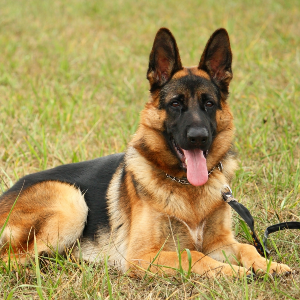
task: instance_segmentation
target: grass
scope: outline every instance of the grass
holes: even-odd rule
[[[139,113],[148,98],[148,84],[145,78],[150,51],[156,31],[162,26],[170,28],[176,37],[184,66],[197,64],[209,35],[217,28],[224,27],[229,31],[234,57],[230,102],[235,119],[236,131],[235,148],[239,154],[240,166],[232,187],[235,195],[254,215],[260,236],[268,225],[281,221],[300,219],[299,195],[300,157],[299,137],[300,127],[299,107],[300,85],[299,73],[300,63],[300,13],[298,0],[195,1],[138,1],[126,0],[98,1],[94,0],[12,1],[0,0],[0,116],[2,121],[0,125],[0,161],[1,187],[3,191],[23,175],[65,163],[75,162],[123,151],[138,125]],[[32,266],[15,268],[0,262],[0,298],[7,299],[233,299],[300,299],[300,276],[272,278],[264,277],[249,284],[245,280],[235,281],[224,278],[211,280],[180,272],[172,278],[146,277],[142,280],[133,279],[104,264],[90,264],[86,262],[75,262],[58,256],[43,261],[39,267],[34,260]],[[269,244],[273,251],[273,259],[285,263],[299,271],[299,231],[285,231],[272,234]],[[247,241],[247,234],[234,214],[234,228],[239,241]]]

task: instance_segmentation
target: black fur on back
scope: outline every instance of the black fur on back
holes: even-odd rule
[[[83,232],[82,238],[90,238],[94,239],[96,233],[99,228],[109,226],[109,219],[107,211],[107,200],[106,195],[108,187],[114,173],[124,158],[124,153],[120,153],[107,156],[88,161],[63,165],[47,170],[25,176],[19,180],[16,184],[4,193],[0,199],[0,206],[2,199],[5,199],[5,196],[11,193],[18,194],[31,186],[44,181],[57,181],[74,185],[79,188],[82,193],[83,194],[89,210],[87,218],[87,223]]]

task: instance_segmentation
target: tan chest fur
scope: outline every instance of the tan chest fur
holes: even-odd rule
[[[182,185],[167,178],[164,173],[153,168],[151,164],[133,148],[129,148],[126,157],[126,163],[128,171],[131,172],[135,179],[139,184],[136,197],[131,201],[132,213],[138,214],[138,218],[134,218],[137,222],[136,226],[137,230],[131,229],[131,235],[137,236],[140,229],[149,230],[153,233],[153,228],[157,228],[161,232],[156,234],[158,240],[166,239],[166,237],[171,237],[171,243],[174,243],[173,238],[177,235],[181,235],[181,240],[187,246],[192,244],[195,250],[202,251],[202,246],[205,226],[210,217],[219,207],[224,205],[220,191],[223,185],[228,182],[224,174],[216,172],[215,176],[211,176],[210,180],[210,184],[200,187],[195,187],[191,185]]]

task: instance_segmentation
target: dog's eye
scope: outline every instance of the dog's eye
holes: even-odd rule
[[[180,107],[181,105],[179,101],[173,101],[172,103],[171,101],[171,106],[174,107]]]
[[[205,105],[205,107],[209,107],[209,108],[214,106],[214,103],[211,101],[207,101]]]

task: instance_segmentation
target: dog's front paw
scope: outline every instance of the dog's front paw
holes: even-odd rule
[[[277,275],[290,274],[292,271],[292,269],[288,266],[287,265],[275,262],[272,262],[264,261],[264,263],[254,263],[253,265],[253,269],[255,273],[259,275],[262,274],[268,273],[272,275],[279,274]]]
[[[292,272],[291,268],[288,266],[284,264],[273,262],[272,261],[269,271],[269,273],[274,274],[288,274]]]

